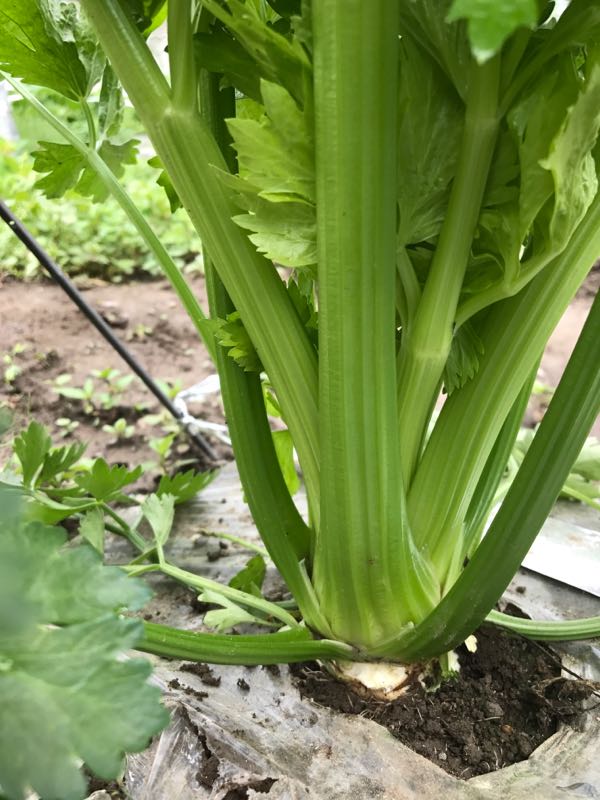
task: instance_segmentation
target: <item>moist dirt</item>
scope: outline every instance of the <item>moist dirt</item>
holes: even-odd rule
[[[119,370],[122,376],[131,374],[126,364],[57,286],[48,281],[24,283],[0,274],[0,406],[5,405],[13,412],[15,433],[27,425],[30,419],[36,419],[48,427],[57,445],[78,440],[87,444],[86,456],[92,458],[102,456],[110,463],[120,463],[131,467],[161,461],[148,441],[164,437],[174,428],[172,419],[164,410],[136,377],[119,396],[111,408],[105,408],[99,399],[106,386],[93,372],[111,369]],[[147,281],[113,285],[88,279],[79,283],[86,301],[99,312],[153,379],[186,388],[198,383],[215,371],[209,357],[189,319],[166,281]],[[190,468],[202,469],[212,466],[186,436],[180,434],[174,442],[164,466],[171,472]],[[66,386],[80,388],[91,378],[96,388],[91,407],[86,408],[81,400],[69,399],[57,394],[57,377],[70,375]],[[188,409],[198,418],[211,422],[224,423],[224,418],[219,396],[213,394]],[[119,419],[125,419],[132,428],[129,438],[119,437],[104,428],[113,424]],[[162,467],[159,463],[155,469],[150,468],[135,489],[150,491]],[[220,460],[231,459],[231,449],[208,434],[208,440]],[[207,307],[204,280],[201,275],[191,282],[203,307]],[[19,371],[13,381],[2,380],[7,355]],[[10,453],[8,436],[0,446],[0,464],[5,463]],[[72,433],[56,423],[61,419],[71,421]]]
[[[559,658],[546,647],[486,625],[477,632],[477,651],[469,653],[464,646],[459,649],[460,672],[456,677],[446,681],[435,691],[427,691],[417,683],[406,695],[392,702],[363,699],[346,684],[336,679],[314,662],[292,666],[292,672],[301,695],[318,704],[346,714],[363,716],[385,726],[394,737],[456,777],[466,779],[502,768],[526,759],[537,747],[554,733],[561,722],[573,722],[582,709],[581,702],[592,691],[588,683],[561,678]]]

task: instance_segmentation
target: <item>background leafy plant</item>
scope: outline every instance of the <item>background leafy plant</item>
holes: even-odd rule
[[[162,273],[153,256],[141,241],[138,233],[111,197],[98,204],[71,190],[59,199],[47,199],[41,191],[34,189],[33,161],[29,153],[35,146],[38,137],[50,135],[42,128],[37,130],[37,118],[27,113],[28,125],[25,138],[18,143],[0,141],[0,182],[3,200],[22,218],[28,220],[33,233],[43,248],[49,251],[68,275],[82,275],[117,282],[145,275],[158,278]],[[140,163],[127,167],[124,178],[127,189],[180,267],[189,274],[202,269],[199,243],[191,225],[181,211],[172,216],[167,196],[155,183],[156,174]],[[43,273],[37,261],[24,249],[16,248],[14,236],[4,224],[0,229],[0,270],[17,277],[31,279]],[[60,241],[56,239],[56,230],[61,230]]]

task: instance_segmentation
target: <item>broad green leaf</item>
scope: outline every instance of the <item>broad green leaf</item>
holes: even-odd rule
[[[229,582],[229,586],[244,592],[257,596],[261,596],[261,592],[266,572],[266,566],[262,556],[256,555],[249,560],[244,568],[233,577]]]
[[[142,505],[142,511],[149,524],[152,529],[156,543],[161,547],[167,542],[173,525],[175,498],[169,494],[151,494],[146,499]]]
[[[508,38],[520,27],[533,28],[536,24],[538,16],[538,10],[536,0],[504,0],[500,3],[496,0],[454,0],[447,17],[448,22],[464,19],[468,19],[468,33],[474,55],[479,62],[484,62],[494,55]]]
[[[89,542],[101,555],[104,551],[104,536],[105,532],[104,517],[103,511],[99,508],[94,508],[87,511],[82,518],[80,523],[79,532],[83,538]]]
[[[272,436],[278,460],[287,488],[292,496],[300,489],[300,481],[294,463],[294,452],[293,443],[290,432],[286,429],[272,432]]]
[[[46,428],[40,423],[32,421],[27,429],[14,439],[13,450],[21,465],[23,474],[23,484],[29,487],[33,486],[37,477],[52,446],[51,438]]]
[[[138,480],[142,473],[140,465],[130,472],[125,466],[110,466],[102,459],[97,459],[88,473],[76,476],[75,481],[78,485],[97,500],[106,502],[118,497],[124,487]]]
[[[401,246],[432,240],[438,235],[446,213],[451,184],[455,173],[462,130],[463,109],[460,99],[435,62],[408,39],[401,42],[400,61],[398,147],[398,188],[399,222],[398,239]]]
[[[98,555],[88,546],[64,549],[66,533],[59,529],[21,523],[14,502],[16,495],[0,488],[0,708],[0,787],[9,800],[22,800],[31,788],[42,797],[78,800],[84,797],[86,784],[79,768],[80,761],[107,780],[120,774],[124,751],[141,751],[168,720],[157,689],[148,685],[149,663],[138,660],[121,661],[118,657],[137,642],[143,633],[140,622],[115,615],[112,610],[125,607],[138,608],[148,599],[148,589],[115,567],[104,567]],[[64,627],[47,628],[50,623]]]
[[[53,89],[71,100],[86,98],[94,84],[100,77],[104,62],[98,46],[81,16],[78,3],[55,0],[3,0],[0,10],[0,68],[28,83]]]
[[[228,354],[246,372],[263,372],[263,366],[251,340],[241,320],[239,312],[233,312],[224,320],[219,320],[215,330],[215,335],[221,346],[227,348]]]
[[[178,473],[172,476],[162,475],[156,493],[160,497],[163,495],[168,494],[174,497],[175,505],[187,502],[191,500],[215,478],[219,471],[214,470],[200,473],[193,470]]]

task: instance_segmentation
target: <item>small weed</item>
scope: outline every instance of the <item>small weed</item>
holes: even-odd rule
[[[129,424],[125,418],[118,418],[114,424],[106,424],[102,426],[102,430],[107,433],[111,434],[115,437],[115,441],[119,442],[131,439],[135,433],[135,425]]]
[[[79,422],[66,417],[61,417],[55,420],[55,424],[60,430],[60,434],[61,438],[65,438],[73,434],[75,430],[79,427]]]

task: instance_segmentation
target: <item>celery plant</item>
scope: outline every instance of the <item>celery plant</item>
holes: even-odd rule
[[[600,300],[596,300],[559,388],[497,516],[482,542],[481,532],[509,458],[545,342],[600,252],[597,140],[600,122],[600,1],[573,0],[557,21],[545,0],[222,0],[169,0],[168,18],[169,77],[162,73],[145,39],[165,3],[146,0],[80,0],[104,54],[135,107],[165,171],[160,180],[187,211],[205,246],[211,319],[198,325],[214,348],[238,466],[249,505],[266,548],[294,596],[302,623],[278,634],[249,637],[186,633],[148,624],[143,648],[160,654],[235,663],[294,661],[310,652],[314,657],[411,662],[440,657],[467,637],[485,618],[535,637],[572,638],[600,635],[600,619],[553,624],[515,621],[493,609],[544,522],[598,413],[600,392]],[[53,88],[78,100],[89,110],[89,56],[81,41],[84,20],[53,1],[13,0],[0,37],[0,65],[15,78]],[[308,496],[309,519],[302,519],[287,488],[269,429],[260,375],[265,372],[297,452]],[[68,141],[118,196],[116,170],[97,138],[92,115],[89,142]],[[47,158],[42,166],[56,184],[66,166]],[[442,393],[446,401],[436,417],[433,412]]]

